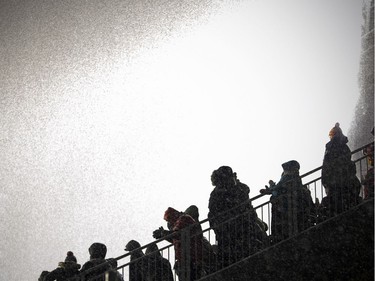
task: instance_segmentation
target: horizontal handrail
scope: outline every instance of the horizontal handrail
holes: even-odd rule
[[[209,219],[207,218],[189,226],[183,229],[172,233],[162,237],[129,252],[125,254],[119,256],[113,259],[117,261],[131,256],[134,252],[145,249],[151,245],[159,243],[172,238],[193,227],[197,226],[198,224],[201,225],[210,221],[210,219],[220,216],[228,212],[232,212],[246,204],[250,204],[253,210],[262,210],[263,207],[271,204],[271,201],[264,202],[260,204],[255,207],[253,207],[251,203],[269,194],[260,194],[256,196],[245,201],[239,205],[229,210],[220,213],[216,216]],[[105,263],[98,265],[83,272],[80,275],[82,278],[92,272],[99,269],[104,266],[110,264],[110,261],[107,260]],[[149,253],[141,257],[133,260],[122,265],[117,267],[117,270],[122,269],[140,260],[146,256],[153,254],[154,253]],[[301,179],[315,173],[322,169],[322,165],[300,176]],[[374,141],[371,142],[356,149],[351,152],[351,155],[361,151],[368,146],[373,145]],[[227,223],[229,221],[234,220],[238,217],[244,215],[244,213],[237,214],[238,215],[220,223],[221,224]],[[308,186],[313,183],[318,181],[322,178],[318,177],[311,181],[303,185]],[[170,248],[174,245],[170,243],[157,251],[162,251]],[[210,226],[202,231],[199,235],[213,230],[214,229]],[[356,162],[360,161],[366,158],[368,156],[364,155],[353,161]],[[76,277],[68,280],[77,280]],[[250,213],[252,210],[247,211]]]

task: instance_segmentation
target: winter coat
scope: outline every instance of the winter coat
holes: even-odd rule
[[[365,199],[374,198],[374,167],[371,167],[367,172],[365,176],[365,178],[362,183],[364,186],[364,197]]]
[[[166,259],[162,257],[159,251],[156,251],[155,253],[148,255],[147,256],[147,271],[145,272],[146,278],[147,281],[173,281],[173,275],[171,266],[170,262]]]
[[[74,262],[59,262],[59,267],[52,271],[44,277],[43,281],[52,281],[56,280],[59,281],[63,281],[68,279],[78,274],[79,274],[80,265]]]
[[[203,235],[200,231],[200,225],[196,223],[194,219],[189,215],[180,212],[172,208],[168,208],[165,214],[164,219],[169,222],[174,232],[177,232],[189,226],[190,250],[190,257],[192,262],[198,264],[202,264],[202,243]],[[180,232],[173,237],[172,242],[174,246],[175,250],[175,255],[176,261],[181,261],[182,255],[182,247],[181,242],[182,238],[181,235],[182,233]]]
[[[185,215],[180,216],[174,225],[173,231],[179,231],[185,228],[190,226],[189,236],[190,240],[190,252],[191,260],[193,263],[202,264],[202,247],[203,241],[202,243],[203,236],[201,232],[199,232],[199,227],[192,226],[197,223],[189,215]],[[182,245],[181,243],[182,239],[180,234],[177,239],[173,239],[173,243],[175,247],[175,252],[176,260],[180,261],[182,254]]]
[[[217,259],[220,267],[229,265],[263,248],[265,244],[266,234],[258,225],[258,217],[249,200],[249,189],[247,185],[240,183],[238,180],[232,184],[229,180],[225,185],[218,184],[211,193],[209,201],[209,210],[208,217],[210,224],[214,231],[218,245]]]
[[[93,277],[98,276],[105,273],[106,271],[111,269],[112,268],[110,264],[108,263],[106,259],[102,258],[93,258],[95,259],[91,259],[82,266],[81,272],[84,272],[91,269],[91,268],[98,267],[98,268],[94,270],[89,272],[86,276],[86,280],[88,280]]]
[[[134,263],[129,264],[129,281],[146,281],[145,273],[147,266],[147,261],[146,257],[142,251],[140,250],[133,250],[130,257],[130,261]]]
[[[249,198],[249,189],[246,185],[241,183],[241,185],[233,185],[224,187],[222,186],[216,186],[210,195],[209,202],[209,211],[208,216],[211,227],[216,228],[221,223],[229,219],[233,218],[239,214],[244,213],[249,207],[249,203],[245,203]]]
[[[302,185],[301,179],[298,173],[294,173],[292,174],[283,174],[279,182],[275,185],[270,187],[269,189],[272,194],[271,199],[272,207],[271,230],[273,242],[277,242],[289,237],[290,234],[295,234],[312,226],[315,222],[315,211],[314,204],[312,200],[310,192],[307,187]]]
[[[355,182],[356,172],[356,168],[354,162],[351,161],[351,151],[347,145],[348,139],[344,136],[339,138],[332,138],[332,140],[326,144],[325,154],[324,156],[322,168],[322,184],[326,187],[328,187],[330,192],[333,193],[338,192],[343,189],[350,189],[354,192],[358,192],[360,187],[358,184],[358,178]]]

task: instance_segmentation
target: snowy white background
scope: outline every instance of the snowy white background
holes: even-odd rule
[[[194,203],[200,208],[201,219],[206,218],[209,195],[212,189],[210,178],[212,171],[222,165],[229,165],[236,171],[240,180],[249,185],[253,197],[271,179],[277,181],[281,173],[281,163],[293,159],[299,160],[302,174],[321,165],[329,131],[338,120],[344,132],[349,130],[358,96],[358,78],[361,37],[362,1],[347,0],[201,1],[145,1],[138,0],[78,1],[3,0],[0,4],[0,152],[0,215],[1,221],[0,254],[0,281],[36,280],[42,270],[52,270],[64,259],[67,251],[72,250],[82,265],[88,258],[88,248],[93,241],[107,244],[109,257],[122,256],[125,244],[131,239],[136,239],[142,244],[152,241],[151,231],[164,224],[163,213],[169,206],[182,210]]]

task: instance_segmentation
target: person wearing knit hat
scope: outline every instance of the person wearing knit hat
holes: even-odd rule
[[[49,273],[45,275],[45,276],[43,280],[44,281],[65,280],[70,278],[79,274],[79,270],[81,266],[80,264],[77,264],[77,260],[72,251],[68,251],[64,262],[59,262],[57,268]]]
[[[77,263],[77,260],[73,253],[74,252],[68,251],[67,253],[67,257],[65,258],[65,262],[73,262]]]
[[[325,189],[327,197],[323,202],[329,202],[329,206],[324,207],[328,210],[328,214],[324,214],[324,216],[331,216],[342,212],[359,203],[361,199],[359,195],[361,184],[356,175],[356,167],[354,163],[351,159],[351,151],[347,144],[349,139],[343,134],[338,121],[329,133],[330,141],[326,144],[321,173],[321,182]]]
[[[343,135],[342,131],[340,127],[340,124],[337,122],[333,128],[329,131],[329,135],[330,139],[336,138],[340,138],[344,136]]]
[[[200,225],[189,215],[183,212],[181,212],[171,207],[168,207],[164,214],[164,220],[167,221],[170,231],[166,231],[161,227],[153,232],[153,237],[157,239],[163,238],[170,242],[174,245],[176,261],[174,267],[177,275],[183,280],[184,276],[187,281],[198,280],[202,275],[202,243],[203,235],[200,229]],[[183,250],[181,242],[181,229],[188,228],[189,232],[188,232],[190,239],[190,265],[185,263],[182,259],[183,255]]]

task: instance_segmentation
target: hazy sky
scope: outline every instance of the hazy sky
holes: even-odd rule
[[[230,165],[243,182],[249,185],[253,197],[271,179],[278,181],[282,170],[280,164],[292,159],[300,161],[302,174],[321,165],[329,130],[339,121],[345,134],[352,120],[356,101],[359,95],[357,82],[361,41],[362,1],[353,0],[195,1],[143,1],[3,0],[0,4],[0,126],[2,133],[0,137],[0,207],[2,234],[0,240],[0,280],[36,280],[42,270],[53,270],[71,249],[82,265],[88,258],[87,248],[94,242],[102,242],[108,245],[108,256],[120,256],[128,240],[137,239],[142,245],[152,241],[151,231],[164,224],[163,213],[169,206],[183,210],[193,203],[200,208],[201,219],[206,218],[209,195],[213,188],[209,180],[212,171],[222,165]]]

